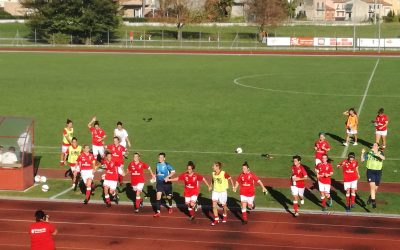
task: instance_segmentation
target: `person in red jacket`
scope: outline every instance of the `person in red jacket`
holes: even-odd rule
[[[31,224],[29,228],[29,232],[31,240],[31,250],[54,250],[55,246],[53,238],[57,233],[57,229],[53,225],[49,223],[49,216],[45,214],[42,210],[35,211],[36,222]]]

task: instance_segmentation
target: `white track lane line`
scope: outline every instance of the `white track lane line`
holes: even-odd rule
[[[70,187],[65,190],[57,194],[50,197],[49,199],[55,199],[59,197],[60,196],[61,196],[66,193],[73,189],[73,187]]]
[[[376,62],[372,72],[369,79],[362,99],[358,109],[357,111],[358,113],[358,119],[360,118],[363,107],[369,90],[371,84],[377,68],[379,64],[380,60],[380,58],[378,58]],[[349,147],[350,146],[345,146],[343,151],[341,155],[341,158],[345,158],[346,155],[348,151]]]

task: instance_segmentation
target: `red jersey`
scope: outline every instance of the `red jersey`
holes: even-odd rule
[[[298,177],[299,178],[303,178],[308,175],[306,171],[302,165],[297,166],[293,165],[291,169],[292,171],[292,176]],[[304,188],[305,186],[305,182],[304,180],[294,181],[291,178],[291,186],[295,186],[299,188]]]
[[[327,154],[327,152],[330,148],[330,147],[329,143],[325,140],[323,141],[317,140],[315,143],[316,150],[315,157],[317,159],[322,159],[322,156],[325,154]]]
[[[96,160],[93,154],[89,153],[87,154],[83,152],[78,156],[77,163],[79,164],[80,168],[80,170],[92,170],[93,168],[93,164]]]
[[[192,175],[190,175],[187,173],[182,173],[182,174],[178,176],[178,180],[183,181],[185,186],[184,187],[184,196],[187,197],[198,195],[200,188],[200,182],[204,180],[203,176],[200,175],[196,173],[192,173]]]
[[[255,195],[255,183],[259,181],[260,179],[254,174],[250,172],[248,173],[242,173],[238,176],[237,181],[239,183],[240,187],[240,195],[251,197]]]
[[[36,222],[31,224],[29,228],[29,230],[31,241],[31,250],[53,250],[55,249],[55,245],[53,240],[52,235],[55,231],[55,230],[54,226],[47,222],[41,222],[43,221],[39,222]]]
[[[319,175],[328,174],[333,173],[333,169],[331,164],[329,163],[320,163],[316,166],[315,170],[316,169]],[[331,177],[320,177],[319,176],[318,181],[324,184],[331,184]]]
[[[354,160],[351,162],[346,159],[341,162],[340,165],[342,167],[343,171],[343,176],[344,182],[351,182],[357,180],[358,180],[358,176],[357,172],[358,164],[357,160]]]
[[[99,128],[100,129],[94,129],[96,128],[92,127],[91,126],[90,131],[92,135],[92,145],[99,146],[103,146],[103,141],[99,141],[105,136],[105,132],[104,130]]]
[[[376,125],[375,127],[377,131],[383,131],[387,130],[387,125],[388,119],[387,115],[384,114],[380,116],[378,115],[375,120]]]
[[[111,160],[112,161],[108,161],[106,160],[102,163],[104,164],[106,168],[105,175],[105,180],[114,181],[118,181],[119,173],[118,171],[119,167],[116,163]]]
[[[149,169],[149,165],[145,163],[140,161],[141,162],[136,163],[133,161],[129,163],[128,170],[130,172],[131,176],[131,184],[134,186],[138,184],[139,183],[143,183],[145,182],[143,169]]]
[[[124,163],[124,153],[126,152],[126,148],[124,146],[120,145],[111,144],[107,146],[107,149],[111,152],[112,156],[112,161],[119,165],[123,165]]]

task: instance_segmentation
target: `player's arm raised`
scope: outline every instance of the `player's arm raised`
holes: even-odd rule
[[[89,129],[91,129],[93,124],[96,120],[96,116],[94,116],[88,124],[89,125],[87,125]]]

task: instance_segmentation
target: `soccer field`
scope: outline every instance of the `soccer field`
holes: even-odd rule
[[[380,107],[384,107],[390,119],[388,141],[384,166],[383,181],[388,182],[399,181],[400,174],[399,117],[400,89],[398,84],[400,59],[392,58],[342,57],[244,56],[200,55],[76,54],[63,53],[0,53],[0,60],[0,103],[1,115],[33,116],[36,120],[35,137],[36,155],[41,156],[41,167],[58,168],[61,134],[66,118],[73,119],[76,136],[81,144],[90,143],[90,135],[86,125],[95,114],[108,135],[106,142],[111,143],[112,132],[117,121],[122,121],[133,142],[133,149],[142,152],[142,159],[153,164],[159,151],[167,152],[167,159],[179,172],[184,170],[187,161],[192,160],[197,164],[199,173],[210,173],[212,161],[223,161],[231,174],[236,175],[241,171],[241,165],[245,159],[259,176],[288,177],[292,154],[301,154],[304,165],[313,166],[313,144],[321,130],[330,134],[326,137],[333,147],[330,154],[336,165],[346,150],[337,139],[345,136],[343,111],[351,107],[361,108],[359,134],[362,140],[369,143],[374,141],[374,128],[371,123]],[[348,147],[359,157],[363,145]],[[273,155],[274,159],[266,160],[260,156],[263,152]],[[239,155],[233,152],[239,145],[245,152]],[[341,172],[336,170],[335,179],[341,179]],[[153,118],[149,123],[143,118]]]

